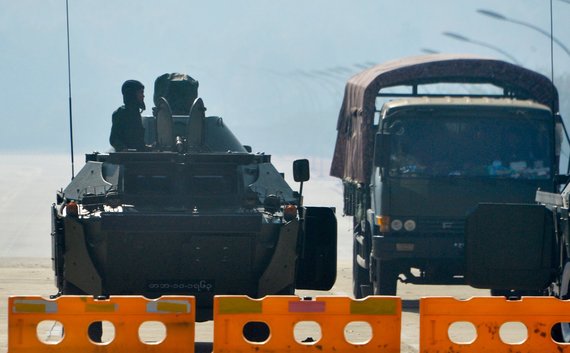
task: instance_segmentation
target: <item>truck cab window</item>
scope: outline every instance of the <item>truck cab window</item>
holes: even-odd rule
[[[392,140],[389,175],[395,177],[440,177],[447,176],[470,177],[491,177],[533,179],[545,179],[551,177],[549,149],[544,147],[554,142],[545,121],[539,118],[522,120],[503,116],[491,116],[479,117],[450,114],[444,114],[430,119],[409,116],[402,116],[390,124],[391,128]]]

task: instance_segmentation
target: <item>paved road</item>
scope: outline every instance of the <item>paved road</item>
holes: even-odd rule
[[[69,182],[71,175],[69,157],[61,155],[4,154],[0,156],[0,217],[2,223],[2,233],[0,237],[0,258],[11,257],[49,257],[51,252],[50,237],[50,205],[55,202],[56,190],[64,186]]]

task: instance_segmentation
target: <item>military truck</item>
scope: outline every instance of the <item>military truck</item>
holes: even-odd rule
[[[197,81],[184,74],[164,74],[156,80],[153,116],[143,118],[148,148],[143,151],[131,151],[87,154],[85,165],[67,187],[57,193],[57,202],[51,207],[53,263],[56,284],[60,294],[85,294],[101,296],[135,294],[153,298],[168,294],[194,295],[197,302],[197,320],[210,320],[213,296],[219,294],[242,294],[257,297],[273,294],[292,294],[298,288],[324,290],[332,288],[336,275],[336,220],[333,208],[303,206],[302,184],[310,178],[308,160],[298,160],[293,163],[294,179],[301,183],[301,192],[293,191],[271,162],[271,156],[263,153],[251,153],[251,147],[242,145],[228,127],[225,120],[218,116],[206,116],[202,99],[197,97]]]
[[[557,191],[561,140],[562,121],[558,113],[558,92],[549,79],[538,73],[503,61],[466,55],[437,54],[403,59],[374,66],[355,75],[348,80],[337,126],[338,133],[330,175],[343,179],[345,214],[353,217],[353,289],[355,297],[360,298],[370,294],[396,294],[398,281],[417,284],[465,284],[465,225],[467,213],[481,202],[532,203],[537,189],[547,192]]]

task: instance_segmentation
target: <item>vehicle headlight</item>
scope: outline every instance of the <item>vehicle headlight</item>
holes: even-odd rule
[[[398,219],[394,219],[391,223],[391,226],[392,230],[396,231],[400,231],[402,229],[403,225],[402,221]]]
[[[404,229],[409,232],[414,231],[416,228],[416,222],[413,220],[406,220],[403,225]]]

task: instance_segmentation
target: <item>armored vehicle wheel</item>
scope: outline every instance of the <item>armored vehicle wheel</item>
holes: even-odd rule
[[[353,253],[352,276],[353,294],[356,299],[360,299],[365,297],[369,295],[371,291],[370,275],[369,270],[363,268],[359,265],[357,260],[358,250],[359,245],[357,241],[353,239]]]
[[[294,295],[295,293],[295,289],[294,285],[291,285],[279,291],[276,295]]]
[[[395,264],[395,263],[387,261],[375,261],[373,269],[373,291],[374,295],[396,295],[398,278],[399,273]]]
[[[490,291],[492,296],[503,296],[508,299],[512,298],[514,299],[519,298],[523,296],[539,296],[543,295],[542,291],[536,290],[518,290],[498,289],[491,289]]]
[[[98,343],[102,342],[103,329],[101,321],[93,321],[88,327],[88,336],[91,341]],[[86,295],[86,293],[74,285],[67,281],[63,279],[62,290],[62,294],[67,295]]]
[[[256,321],[252,321],[245,324],[242,331],[243,336],[246,340],[251,342],[260,343],[265,341],[269,338],[270,334],[270,330],[268,325],[264,322]]]
[[[71,283],[65,280],[63,280],[62,290],[62,294],[67,295],[85,295],[88,293],[86,293]]]

